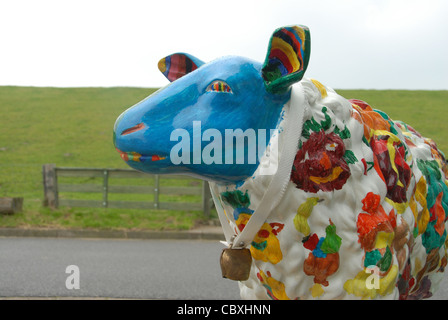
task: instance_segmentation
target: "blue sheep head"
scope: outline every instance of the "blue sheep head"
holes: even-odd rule
[[[290,99],[290,86],[301,80],[307,67],[310,54],[310,37],[308,28],[301,26],[291,26],[276,29],[270,40],[264,64],[245,58],[236,56],[222,57],[211,62],[205,63],[189,54],[176,53],[166,57],[159,61],[158,67],[171,83],[157,91],[121,114],[116,121],[114,128],[114,144],[121,156],[131,167],[144,172],[156,174],[184,174],[220,183],[238,183],[251,176],[259,166],[259,159],[265,150],[272,132],[276,129],[281,119],[282,108]],[[258,156],[252,156],[254,150]]]

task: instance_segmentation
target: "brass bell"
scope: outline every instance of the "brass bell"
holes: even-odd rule
[[[245,248],[239,249],[225,248],[222,252],[220,259],[220,263],[223,277],[231,280],[240,281],[244,281],[248,279],[250,273],[252,261],[252,257],[249,249]]]

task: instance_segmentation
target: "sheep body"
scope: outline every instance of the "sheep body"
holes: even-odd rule
[[[250,279],[240,282],[241,296],[246,299],[418,299],[431,297],[442,277],[447,260],[445,244],[446,234],[445,224],[448,207],[448,194],[445,159],[432,141],[423,137],[411,127],[401,122],[392,120],[384,113],[359,100],[347,100],[315,80],[303,79],[296,85],[302,86],[308,105],[290,180],[280,203],[272,212],[253,240],[250,248],[253,258]],[[252,176],[239,185],[210,184],[224,209],[228,222],[237,234],[243,229],[257,207],[272,177],[259,174],[258,168]],[[285,105],[279,127],[278,146],[283,144],[282,129],[288,120],[288,111]]]

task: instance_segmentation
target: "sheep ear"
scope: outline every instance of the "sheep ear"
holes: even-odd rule
[[[287,91],[291,85],[301,80],[307,68],[310,56],[310,48],[311,42],[309,29],[305,26],[287,26],[275,30],[270,40],[268,50],[262,70],[262,74],[267,90],[272,93],[281,93]]]
[[[158,68],[165,76],[170,82],[172,82],[191,72],[195,70],[205,63],[191,55],[184,53],[175,53],[161,59],[158,63]]]

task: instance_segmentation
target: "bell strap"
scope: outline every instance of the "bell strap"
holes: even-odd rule
[[[278,204],[284,195],[290,179],[290,173],[298,148],[298,142],[302,132],[305,110],[308,106],[308,102],[305,97],[303,86],[299,83],[292,86],[291,93],[291,97],[289,101],[285,128],[283,133],[284,137],[284,142],[280,153],[280,157],[277,170],[266,190],[258,206],[241,233],[235,235],[228,221],[221,203],[212,189],[211,191],[226,240],[225,244],[234,249],[241,249],[250,245],[256,234],[265,222],[269,215]]]

